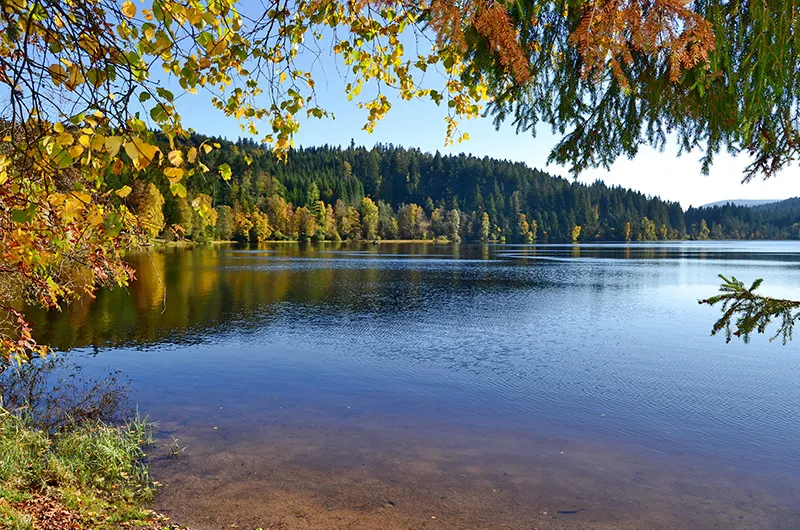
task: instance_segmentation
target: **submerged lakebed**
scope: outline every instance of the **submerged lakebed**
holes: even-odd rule
[[[164,484],[155,507],[192,528],[385,528],[800,528],[800,354],[795,343],[784,346],[758,335],[749,346],[709,335],[719,311],[696,302],[717,292],[719,272],[749,281],[765,277],[764,292],[800,298],[800,246],[795,242],[668,242],[647,244],[449,246],[428,244],[320,245],[277,244],[256,249],[228,247],[162,250],[131,258],[138,278],[127,290],[105,291],[60,313],[30,312],[41,341],[70,352],[89,372],[116,369],[132,381],[131,402],[158,424],[165,444],[175,437],[185,449],[178,460],[160,459],[153,463],[154,478]]]

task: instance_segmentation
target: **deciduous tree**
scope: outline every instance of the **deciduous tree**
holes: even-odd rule
[[[268,216],[258,210],[255,210],[248,215],[251,225],[249,232],[249,240],[251,244],[258,244],[267,241],[272,234],[273,229],[270,224]]]
[[[158,189],[153,183],[142,180],[136,180],[133,184],[131,192],[128,199],[132,209],[139,219],[141,225],[150,237],[155,237],[164,229],[165,221],[163,212],[164,198]]]
[[[480,231],[480,240],[483,242],[488,242],[490,237],[490,220],[489,215],[484,211],[481,216]]]
[[[379,222],[379,210],[377,205],[368,197],[364,197],[361,201],[359,207],[359,211],[361,219],[361,227],[363,237],[368,240],[373,240],[377,239],[379,234],[378,230]]]

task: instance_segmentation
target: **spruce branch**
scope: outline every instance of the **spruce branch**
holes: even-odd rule
[[[792,339],[793,326],[800,317],[800,301],[772,298],[760,295],[755,292],[760,286],[763,280],[758,278],[748,289],[744,283],[733,276],[729,278],[721,274],[719,276],[723,282],[720,287],[720,294],[698,302],[712,306],[722,303],[722,315],[713,327],[712,336],[724,329],[726,337],[726,342],[730,342],[733,336],[741,338],[744,342],[748,343],[752,332],[765,333],[767,326],[774,320],[780,319],[780,325],[775,335],[770,338],[770,342],[780,336],[784,345]]]

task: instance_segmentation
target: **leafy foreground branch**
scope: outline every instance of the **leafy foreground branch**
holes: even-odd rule
[[[721,294],[699,301],[700,304],[707,304],[713,306],[722,303],[722,316],[715,324],[712,330],[712,335],[716,335],[719,331],[724,330],[726,335],[726,342],[730,342],[733,336],[741,338],[745,343],[749,342],[750,335],[754,330],[760,333],[764,333],[768,325],[775,319],[780,319],[781,323],[775,335],[771,337],[771,341],[780,336],[785,344],[792,339],[793,326],[800,317],[800,301],[771,298],[754,293],[764,280],[758,278],[748,289],[742,281],[732,276],[728,278],[720,274],[723,283],[720,287]]]
[[[152,499],[156,484],[152,481],[145,460],[144,448],[152,443],[152,425],[138,417],[116,427],[97,421],[76,424],[52,434],[36,426],[24,413],[12,413],[0,407],[0,527],[18,530],[94,528],[102,529],[135,528],[165,528],[163,518],[143,506]]]

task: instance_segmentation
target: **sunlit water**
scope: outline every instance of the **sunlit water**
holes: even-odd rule
[[[761,479],[792,499],[800,489],[800,351],[794,342],[786,346],[761,334],[748,345],[709,335],[719,311],[696,303],[717,291],[719,272],[749,281],[763,276],[765,293],[800,297],[800,245],[793,242],[688,242],[620,245],[471,246],[423,245],[304,246],[284,244],[251,251],[229,247],[158,252],[132,258],[139,278],[127,291],[104,292],[59,314],[32,313],[42,339],[64,349],[77,349],[89,366],[118,368],[133,381],[133,401],[177,436],[213,430],[228,442],[276,443],[291,425],[349,432],[354,443],[377,432],[391,433],[389,439],[423,435],[431,440],[483,435],[477,446],[492,446],[492,438],[556,440],[561,445],[652,460],[652,467],[687,469]],[[771,527],[800,527],[795,504]],[[200,437],[208,452],[226,450]],[[502,457],[503,451],[494,447],[493,458]]]

